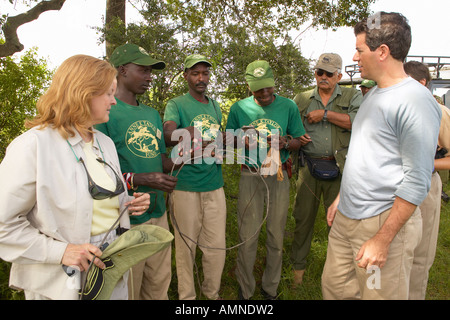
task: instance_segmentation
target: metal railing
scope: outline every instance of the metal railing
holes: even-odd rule
[[[431,67],[435,69],[436,77],[436,79],[441,79],[441,72],[445,66],[450,66],[450,56],[427,56],[415,55],[411,55],[406,58],[405,62],[410,61],[419,61],[425,64],[429,67]]]
[[[434,68],[434,72],[436,75],[436,79],[441,79],[441,71],[446,70],[450,70],[450,56],[431,56],[413,55],[409,55],[405,60],[405,62],[413,60],[415,61],[419,61],[425,64],[429,67]],[[353,77],[360,72],[358,64],[349,65],[345,66],[345,72],[349,75],[350,79],[350,83],[353,87],[355,83],[359,83],[363,80],[361,79],[354,80]]]

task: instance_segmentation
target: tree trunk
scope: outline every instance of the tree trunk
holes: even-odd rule
[[[112,24],[117,18],[121,20],[125,27],[126,0],[106,0],[106,11],[105,24],[106,34],[107,34]],[[108,40],[109,39],[105,39],[106,53],[108,59],[112,53],[114,48]],[[124,31],[125,33],[125,28]]]
[[[23,44],[20,41],[17,34],[17,29],[22,25],[37,19],[42,12],[53,10],[60,10],[65,2],[67,0],[51,0],[49,1],[42,1],[28,11],[24,13],[20,14],[16,16],[8,17],[2,27],[3,32],[5,37],[5,43],[0,45],[0,57],[4,57],[13,55],[14,53],[22,51],[24,48]]]

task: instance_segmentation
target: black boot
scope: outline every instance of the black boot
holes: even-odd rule
[[[447,203],[449,200],[449,195],[447,195],[443,190],[441,196],[442,200],[443,200]]]

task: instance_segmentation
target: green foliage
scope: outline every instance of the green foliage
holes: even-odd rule
[[[0,259],[0,300],[23,300],[24,296],[23,292],[21,292],[11,289],[8,287],[11,264]]]
[[[333,28],[350,24],[368,15],[368,6],[376,0],[348,1],[336,1],[331,4],[326,0],[240,1],[213,0],[203,1],[172,0],[165,2],[154,0],[145,0],[141,11],[144,21],[140,23],[130,23],[124,32],[124,24],[118,18],[107,28],[97,29],[102,36],[99,41],[108,41],[114,48],[126,42],[136,43],[156,57],[166,62],[167,68],[155,73],[152,89],[140,98],[142,102],[154,107],[162,114],[167,101],[188,91],[182,75],[184,58],[189,54],[198,53],[206,55],[211,61],[213,65],[208,95],[220,101],[224,112],[227,113],[226,106],[249,95],[244,76],[246,65],[257,59],[264,59],[269,61],[274,71],[277,93],[292,99],[297,91],[311,83],[313,75],[309,67],[310,61],[302,57],[299,44],[292,40],[289,34],[293,29],[300,29],[303,24],[308,22],[315,27]]]
[[[17,61],[12,57],[4,57],[0,58],[0,160],[3,159],[6,147],[14,138],[24,131],[24,119],[33,117],[35,113],[35,107],[37,100],[50,81],[51,73],[48,69],[47,63],[44,59],[38,58],[35,49],[32,49],[27,52]]]
[[[209,30],[211,26],[218,29],[231,24],[239,24],[255,31],[264,32],[283,37],[285,33],[293,29],[300,29],[305,23],[310,22],[313,27],[336,28],[342,26],[350,26],[367,14],[368,6],[376,0],[338,0],[334,1],[322,0],[268,0],[264,1],[254,0],[238,0],[234,1],[222,0],[195,1],[185,0],[168,0],[168,9],[173,19],[180,18],[188,28],[195,30],[207,28]]]

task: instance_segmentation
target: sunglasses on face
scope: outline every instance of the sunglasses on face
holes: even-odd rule
[[[330,78],[334,76],[334,73],[328,72],[321,69],[317,69],[319,70],[316,70],[316,74],[320,77],[324,75],[322,74],[326,74],[327,77]]]
[[[116,187],[115,191],[111,191],[101,187],[94,182],[90,175],[84,162],[80,156],[79,160],[82,164],[86,172],[88,180],[88,188],[89,192],[93,199],[97,200],[101,200],[114,197],[124,192],[124,188],[122,180],[110,165],[101,159],[99,158],[95,159],[99,162],[106,165],[114,172],[116,179]]]

